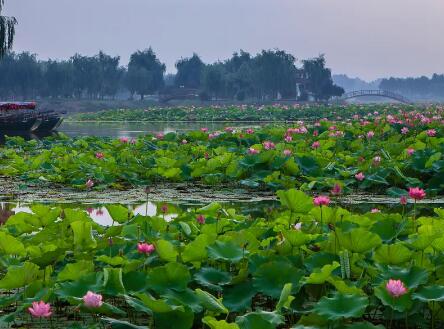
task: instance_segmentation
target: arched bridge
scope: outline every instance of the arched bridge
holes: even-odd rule
[[[340,101],[345,101],[349,99],[361,97],[369,97],[367,96],[382,97],[392,99],[405,104],[410,104],[414,103],[407,98],[399,94],[390,91],[384,90],[357,90],[359,91],[354,91],[343,94],[340,98],[337,99]]]

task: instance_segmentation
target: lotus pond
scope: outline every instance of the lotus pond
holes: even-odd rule
[[[354,114],[364,116],[375,111],[382,114],[390,114],[398,112],[399,110],[408,111],[416,110],[415,106],[397,105],[349,105],[345,106],[337,105],[294,105],[276,104],[270,105],[253,106],[249,105],[231,106],[206,106],[154,107],[143,109],[115,109],[107,110],[91,113],[81,113],[72,115],[67,119],[70,121],[106,121],[110,122],[115,121],[119,122],[124,121],[169,122],[186,121],[190,122],[201,121],[207,122],[248,121],[264,122],[283,121],[295,121],[300,120],[311,121],[315,121],[321,118],[336,119],[347,118]]]
[[[81,137],[77,138],[59,136],[39,141],[35,140],[27,141],[19,137],[7,139],[4,147],[0,147],[0,175],[12,177],[29,184],[57,184],[81,189],[100,190],[108,187],[120,189],[126,189],[136,186],[155,186],[161,182],[185,182],[248,187],[254,190],[274,190],[296,188],[306,191],[326,192],[336,188],[336,193],[355,193],[361,191],[399,196],[409,187],[420,187],[426,189],[429,196],[440,195],[444,190],[444,146],[442,134],[442,109],[427,112],[405,111],[385,115],[375,114],[365,116],[355,115],[348,120],[334,121],[323,119],[308,125],[302,121],[288,125],[271,125],[261,128],[226,128],[222,131],[210,131],[204,128],[198,131],[150,134],[134,138]]]
[[[0,328],[144,328],[177,329],[368,328],[444,328],[444,211],[443,207],[444,175],[442,112],[440,108],[420,109],[376,106],[360,107],[339,108],[327,118],[258,127],[246,126],[221,129],[210,126],[194,131],[157,132],[139,136],[106,137],[102,136],[70,137],[62,134],[39,140],[10,137],[0,149],[0,218]]]
[[[0,282],[0,321],[5,327],[80,328],[322,328],[427,328],[444,324],[441,302],[444,298],[443,265],[444,209],[419,206],[414,198],[408,198],[408,203],[370,210],[346,208],[334,203],[335,198],[307,196],[303,191],[293,190],[277,191],[278,202],[260,204],[221,204],[216,202],[203,206],[187,204],[177,205],[150,202],[130,207],[119,205],[89,206],[32,204],[28,206],[3,207],[0,240],[1,277]],[[49,306],[50,316],[32,317],[27,309],[40,300]],[[102,299],[95,304],[85,297],[89,291]],[[389,285],[390,280],[401,280],[401,291]]]

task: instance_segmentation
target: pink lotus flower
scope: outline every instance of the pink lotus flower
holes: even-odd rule
[[[230,127],[228,127],[224,128],[225,131],[229,133],[233,133],[234,132],[234,128]]]
[[[251,146],[248,150],[248,154],[252,155],[259,154],[260,152],[259,150],[255,149],[252,147]]]
[[[412,148],[409,148],[407,149],[407,153],[409,156],[414,155],[412,154],[416,151]]]
[[[288,135],[286,135],[284,139],[286,142],[291,142],[293,140],[292,136]]]
[[[104,158],[104,154],[101,152],[97,152],[95,155],[96,158],[99,159],[103,159]]]
[[[266,150],[270,150],[275,148],[275,144],[273,142],[269,141],[265,141],[264,140],[263,145]]]
[[[375,156],[373,159],[373,163],[376,167],[377,166],[379,165],[381,161],[381,157],[379,156]]]
[[[131,144],[133,145],[136,144],[136,140],[133,138],[131,138],[130,143]]]
[[[413,188],[409,188],[409,196],[415,200],[421,200],[426,196],[426,192],[422,189],[417,187]]]
[[[96,308],[101,307],[103,303],[102,300],[102,295],[93,293],[94,292],[88,291],[86,295],[84,295],[82,299],[83,299],[85,306],[89,307],[90,308]]]
[[[361,172],[357,174],[356,173],[355,178],[359,181],[363,181],[365,179],[365,175]]]
[[[168,205],[164,204],[161,206],[161,211],[164,215],[165,214],[168,212]]]
[[[128,137],[120,137],[119,140],[121,143],[128,143],[129,139]]]
[[[46,317],[44,318],[50,317],[52,313],[51,311],[51,307],[49,303],[45,303],[42,301],[38,302],[34,302],[32,303],[32,307],[29,307],[28,310],[30,312],[33,317],[37,317],[39,318]]]
[[[370,139],[374,137],[375,133],[373,131],[369,131],[367,134],[367,138]]]
[[[198,223],[203,224],[205,224],[205,217],[201,214],[199,214],[196,219]]]
[[[426,131],[426,132],[429,137],[433,137],[436,136],[436,130],[434,129],[430,129]]]
[[[320,147],[320,142],[318,141],[316,141],[312,143],[311,147],[314,149],[316,149]]]
[[[148,255],[155,251],[155,248],[154,244],[140,243],[138,243],[137,248],[137,249],[139,253],[145,253],[143,254]]]
[[[403,127],[401,130],[401,134],[406,135],[409,131],[410,130],[406,127]]]
[[[157,139],[162,140],[164,138],[164,134],[162,133],[157,133],[156,136]]]
[[[302,227],[302,222],[298,222],[300,223],[293,224],[295,225],[293,226],[295,230],[296,230],[300,231]]]
[[[189,142],[185,139],[180,142],[184,145],[188,143]]]
[[[246,133],[249,134],[253,134],[254,132],[255,131],[251,128],[247,128],[249,129],[246,129]]]
[[[396,298],[398,298],[407,293],[407,289],[404,284],[401,280],[395,280],[391,279],[387,282],[386,287],[387,292],[393,297]]]
[[[291,156],[292,152],[291,150],[287,149],[286,148],[283,152],[284,156]]]
[[[85,184],[87,188],[92,188],[94,185],[94,181],[90,179],[88,179]]]
[[[336,183],[333,187],[331,191],[332,194],[335,195],[340,195],[342,193],[342,189],[340,185]]]
[[[317,196],[319,197],[315,197],[313,200],[314,205],[318,206],[322,206],[323,205],[328,206],[330,202],[330,198],[327,196]]]
[[[316,129],[313,133],[313,136],[316,137],[320,134],[319,133]]]
[[[400,199],[400,204],[402,205],[406,205],[407,203],[407,197],[405,196],[401,196]]]
[[[207,131],[208,133],[208,128],[204,127],[200,129],[201,131],[206,133]]]
[[[210,133],[208,136],[209,139],[212,139],[217,137],[221,134],[218,132],[212,132],[214,133]]]
[[[376,208],[372,208],[374,209],[371,209],[371,213],[380,213],[381,212],[380,209]]]

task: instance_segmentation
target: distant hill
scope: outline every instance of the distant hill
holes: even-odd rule
[[[379,85],[382,79],[379,79],[371,82],[367,82],[359,78],[351,78],[344,74],[339,74],[341,75],[333,75],[332,77],[335,84],[343,88],[344,88],[345,92],[347,92],[357,90],[379,89]]]

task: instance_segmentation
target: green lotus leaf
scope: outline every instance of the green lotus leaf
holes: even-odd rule
[[[103,272],[95,272],[93,273],[87,274],[81,277],[77,280],[73,281],[58,283],[59,289],[56,290],[56,295],[62,298],[67,299],[73,297],[81,298],[89,291],[93,291],[97,292],[102,289],[103,277]]]
[[[376,234],[362,228],[357,228],[345,233],[339,230],[337,230],[336,234],[338,238],[340,246],[345,249],[355,253],[366,253],[382,244],[381,238]]]
[[[224,313],[225,314],[229,313],[228,309],[223,305],[221,300],[215,297],[209,293],[200,289],[196,289],[195,292],[203,307],[207,310],[216,314]]]
[[[75,221],[70,224],[74,234],[74,244],[77,250],[87,250],[96,248],[97,243],[93,236],[92,231],[92,225],[90,222],[80,221]]]
[[[157,240],[159,241],[155,242],[156,251],[161,259],[168,262],[175,262],[177,258],[178,254],[178,253],[172,243],[168,241],[164,240]]]
[[[199,262],[204,260],[208,258],[207,246],[213,243],[215,239],[209,235],[205,234],[200,234],[191,242],[185,246],[184,250],[181,255],[183,262]]]
[[[412,299],[418,300],[424,302],[432,302],[430,301],[440,302],[444,301],[444,286],[432,285],[430,286],[425,286],[421,288],[412,294]]]
[[[385,219],[377,221],[371,228],[371,232],[376,233],[384,242],[388,242],[390,241],[400,233],[402,229],[402,224],[397,221],[393,218],[385,218]]]
[[[280,325],[284,323],[284,317],[274,312],[259,311],[255,312],[244,314],[246,315],[236,317],[236,322],[240,329],[275,329]]]
[[[7,267],[7,272],[5,276],[0,280],[0,289],[4,289],[7,290],[24,287],[29,284],[35,281],[40,275],[40,271],[38,266],[30,262],[25,262],[21,265],[15,265]]]
[[[287,241],[291,244],[292,247],[298,247],[302,246],[306,244],[314,239],[314,235],[304,233],[301,231],[295,230],[291,230],[293,231],[284,231],[282,232],[285,239]]]
[[[127,207],[121,206],[123,205],[107,205],[106,208],[108,211],[111,217],[114,221],[122,224],[123,223],[127,222],[130,218],[131,215]]]
[[[215,268],[209,267],[204,267],[206,268],[201,268],[199,272],[194,275],[194,279],[200,284],[214,291],[222,291],[222,286],[230,283],[233,277],[227,272],[219,270]]]
[[[294,298],[292,295],[291,297],[292,285],[293,284],[289,283],[285,285],[284,285],[278,302],[275,308],[275,309],[276,312],[280,312],[283,307],[289,308],[291,303],[294,299]]]
[[[400,312],[404,312],[408,310],[412,307],[413,304],[412,299],[410,293],[405,294],[397,298],[393,297],[389,294],[384,286],[377,287],[374,291],[375,296],[381,301],[383,305],[391,307],[394,310]]]
[[[24,246],[22,242],[18,239],[4,232],[0,232],[0,254],[3,255],[13,256],[12,255],[24,256],[26,255],[26,251]]]
[[[277,261],[273,261],[262,264],[253,274],[253,285],[256,290],[276,299],[280,297],[282,290],[287,283],[292,283],[292,292],[296,292],[299,289],[301,280],[303,276],[303,272],[289,263],[290,262]]]
[[[175,310],[171,312],[165,313],[154,313],[154,321],[156,325],[156,329],[172,329],[170,328],[179,329],[191,329],[193,326],[194,318],[194,314],[192,310],[188,307],[184,307],[183,310]]]
[[[334,321],[345,318],[352,318],[361,317],[365,310],[368,305],[368,298],[363,296],[355,295],[344,295],[337,292],[333,297],[329,297],[323,296],[320,300],[314,307],[313,311],[320,315],[325,317],[330,320]]]
[[[118,256],[110,257],[106,255],[102,255],[98,257],[95,260],[101,262],[114,266],[122,265],[127,263],[127,260],[120,256]]]
[[[175,311],[179,311],[184,312],[185,310],[184,306],[177,306],[168,304],[166,300],[162,299],[156,299],[149,295],[147,295],[142,293],[138,293],[134,295],[141,300],[143,304],[147,307],[154,313],[163,313],[167,314],[171,313]]]
[[[77,280],[82,277],[90,273],[94,272],[94,264],[92,261],[84,260],[79,260],[78,262],[74,263],[70,263],[65,266],[57,275],[57,279],[59,282],[72,280],[73,281]]]
[[[308,284],[322,284],[326,282],[332,276],[332,272],[341,266],[338,262],[334,262],[331,264],[325,265],[320,269],[316,270],[310,274],[308,278],[306,278],[305,283]]]
[[[155,267],[149,272],[147,280],[148,284],[148,288],[150,288],[160,293],[168,289],[174,289],[179,291],[187,289],[187,285],[191,279],[191,276],[188,269],[185,265],[178,263],[169,263],[164,266]]]
[[[32,212],[38,216],[42,225],[46,226],[53,222],[57,220],[61,213],[61,208],[59,207],[53,208],[48,206],[42,205],[36,204],[38,205],[33,205],[31,208]]]
[[[286,191],[281,190],[276,193],[282,206],[287,208],[295,213],[308,213],[313,207],[313,202],[311,198],[307,196],[304,192],[295,189],[291,189]]]
[[[373,257],[375,261],[382,264],[393,265],[399,265],[404,263],[411,259],[413,253],[406,247],[400,243],[398,243],[389,245],[385,244],[379,247],[376,251]]]
[[[226,242],[216,240],[214,244],[207,247],[208,254],[209,258],[216,260],[220,260],[229,262],[236,263],[242,260],[248,252],[247,250],[243,250],[241,247],[230,241]]]
[[[125,290],[122,279],[122,268],[104,268],[103,271],[104,275],[103,286],[104,293],[105,292],[110,295],[115,295],[124,294]]]
[[[211,329],[239,329],[239,326],[235,323],[228,323],[224,320],[218,320],[213,317],[209,316],[207,316],[202,319],[202,322],[206,325]]]
[[[248,309],[251,309],[252,299],[257,293],[256,288],[255,290],[251,281],[247,281],[239,284],[227,287],[224,287],[224,291],[223,295],[224,297],[223,301],[225,306],[232,312],[242,312]]]

